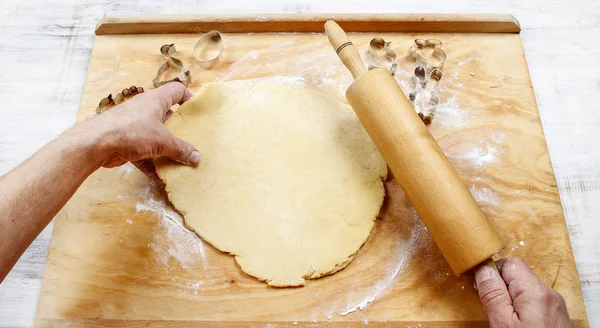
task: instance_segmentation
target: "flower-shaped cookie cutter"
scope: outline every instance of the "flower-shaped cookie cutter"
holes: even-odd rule
[[[222,37],[219,31],[214,30],[206,33],[197,41],[192,50],[192,55],[196,62],[200,64],[209,64],[218,59],[223,49]]]
[[[174,44],[163,45],[160,49],[161,54],[166,62],[158,69],[156,76],[152,81],[155,87],[158,87],[171,82],[179,82],[187,86],[188,86],[191,79],[189,69],[187,72],[184,68],[182,61],[174,57],[176,49]],[[179,72],[175,78],[168,80],[163,80],[162,78],[171,68]]]
[[[370,46],[367,52],[366,60],[368,65],[368,69],[370,70],[381,67],[388,69],[393,76],[396,72],[397,68],[397,64],[396,60],[397,56],[395,52],[390,48],[391,41],[386,41],[383,39],[378,37],[371,40],[369,46]]]
[[[415,70],[414,74],[415,84],[415,89],[409,95],[409,99],[415,108],[415,109],[425,125],[429,125],[435,116],[436,107],[439,105],[440,99],[437,93],[439,92],[438,87],[439,82],[443,76],[442,70],[435,69],[429,74],[426,73],[426,69],[419,65]],[[429,87],[429,82],[432,82],[432,87]]]
[[[408,57],[414,59],[418,65],[423,66],[428,71],[432,71],[435,69],[441,70],[447,58],[447,55],[445,51],[441,49],[442,43],[439,39],[415,39],[415,45],[409,47]]]
[[[141,87],[131,86],[130,88],[124,89],[113,98],[111,94],[101,100],[98,106],[95,111],[96,114],[100,114],[112,108],[129,99],[134,97],[136,95],[144,92],[144,89]]]

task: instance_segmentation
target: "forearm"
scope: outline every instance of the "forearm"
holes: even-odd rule
[[[4,176],[0,178],[0,208],[2,212],[0,219],[0,283],[4,279],[21,255],[64,205],[88,176],[102,165],[102,158],[99,139],[92,130],[87,129],[85,122],[66,132],[45,146],[25,162]]]

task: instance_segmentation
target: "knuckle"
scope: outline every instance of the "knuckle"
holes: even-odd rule
[[[176,152],[175,150],[177,158],[182,159],[184,159],[186,155],[186,151],[185,148],[181,147],[177,147]]]
[[[168,94],[172,95],[176,95],[180,93],[183,93],[184,89],[184,88],[183,84],[177,82],[173,82],[165,85],[163,87]]]
[[[560,294],[553,290],[551,290],[548,294],[552,295],[548,297],[548,301],[552,308],[558,309],[562,308],[565,303],[564,299]]]
[[[543,304],[548,307],[553,309],[558,308],[560,308],[562,296],[561,296],[553,290],[552,290],[548,288],[545,290],[541,291],[539,295],[538,296],[542,304]]]
[[[566,302],[563,296],[557,292],[554,292],[557,294],[561,307],[566,308]]]
[[[480,298],[483,304],[486,305],[494,304],[495,302],[499,301],[504,294],[504,292],[501,288],[491,287],[493,288],[480,289]]]

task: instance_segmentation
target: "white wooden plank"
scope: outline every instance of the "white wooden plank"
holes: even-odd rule
[[[126,2],[115,0],[41,0],[33,2],[14,0],[0,0],[0,96],[3,101],[0,106],[0,174],[4,174],[62,131],[74,123],[93,42],[93,29],[98,19],[105,15],[204,13],[377,12],[461,12],[514,13],[521,22],[524,45],[540,110],[580,276],[591,327],[600,327],[600,238],[600,200],[600,156],[597,151],[600,134],[600,65],[600,44],[593,42],[600,32],[600,1],[582,0],[577,3],[553,0],[527,1],[462,0],[441,2],[430,0],[343,1],[293,0],[286,3],[278,0],[258,0],[250,3],[237,0],[209,1],[184,0],[177,3],[155,0],[138,0]],[[36,240],[0,287],[0,327],[30,327],[33,323],[42,274],[51,233],[51,226]]]

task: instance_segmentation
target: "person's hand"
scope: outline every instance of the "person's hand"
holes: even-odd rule
[[[570,321],[564,299],[561,295],[541,282],[525,262],[517,258],[509,258],[496,261],[500,274],[488,266],[481,266],[475,269],[475,279],[474,286],[478,293],[489,319],[491,328],[508,327],[571,327]]]
[[[171,113],[170,108],[175,104],[181,104],[192,97],[192,93],[180,83],[170,83],[138,95],[127,101],[99,115],[85,121],[77,128],[94,130],[99,136],[97,142],[101,144],[101,166],[109,168],[122,165],[129,161],[139,168],[152,179],[158,181],[151,159],[160,156],[165,156],[180,163],[188,165],[197,165],[200,160],[200,152],[191,145],[175,137],[163,124]]]

